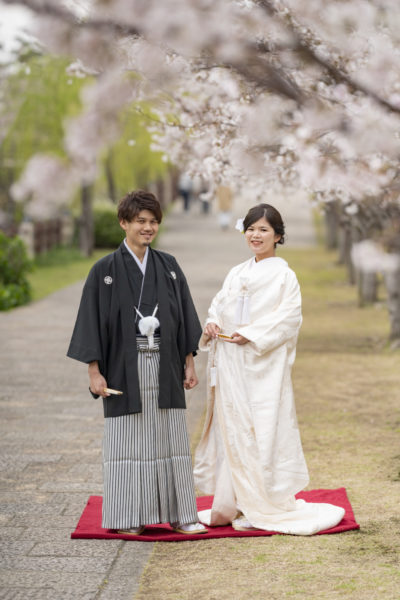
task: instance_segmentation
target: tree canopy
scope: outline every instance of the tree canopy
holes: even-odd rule
[[[96,73],[96,82],[84,100],[85,110],[69,127],[65,141],[71,169],[80,170],[88,180],[95,177],[99,143],[117,137],[118,113],[133,100],[157,102],[157,117],[153,132],[159,149],[169,155],[174,162],[187,164],[188,168],[215,183],[226,180],[253,186],[260,194],[266,185],[309,188],[322,200],[340,197],[348,203],[397,188],[400,102],[399,56],[400,6],[396,0],[334,0],[328,3],[321,0],[174,0],[164,3],[153,0],[95,0],[61,5],[56,0],[5,0],[9,4],[19,4],[31,8],[40,19],[36,33],[50,50],[80,58],[77,69]],[[43,184],[39,177],[25,186],[25,192]]]

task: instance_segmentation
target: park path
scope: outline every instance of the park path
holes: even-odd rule
[[[1,474],[0,511],[1,556],[0,561],[0,599],[5,600],[123,600],[132,598],[137,588],[142,570],[152,550],[152,544],[114,540],[71,540],[70,536],[89,497],[102,494],[101,447],[103,420],[101,403],[93,401],[88,394],[86,367],[65,357],[82,287],[80,282],[55,293],[41,301],[0,315],[0,408],[1,412],[0,465]],[[204,319],[210,299],[218,289],[228,269],[249,256],[244,239],[232,228],[226,231],[219,230],[215,214],[204,215],[196,204],[188,214],[182,213],[180,204],[176,203],[168,215],[160,240],[160,248],[175,255],[187,276],[200,318]],[[287,202],[285,216],[291,246],[313,244],[310,210],[307,204]],[[189,431],[192,435],[199,423],[204,407],[205,392],[204,383],[205,355],[196,358],[201,384],[187,395]],[[253,202],[236,200],[233,223]]]

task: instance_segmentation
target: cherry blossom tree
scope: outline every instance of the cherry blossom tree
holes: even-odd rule
[[[338,202],[342,216],[359,234],[351,240],[353,263],[359,272],[369,272],[368,262],[383,271],[388,284],[389,302],[400,307],[400,251],[397,243],[387,241],[398,236],[400,100],[400,6],[397,0],[265,0],[91,0],[86,2],[75,0],[2,0],[8,4],[24,5],[35,15],[35,34],[51,52],[72,56],[70,71],[77,76],[95,75],[95,82],[84,89],[84,111],[70,123],[65,140],[69,163],[48,158],[48,169],[29,167],[13,193],[44,201],[48,174],[60,169],[69,187],[83,181],[88,185],[96,176],[100,153],[119,136],[119,114],[124,107],[133,104],[140,113],[143,101],[151,101],[153,110],[142,115],[153,133],[154,148],[162,151],[174,163],[183,166],[194,175],[201,175],[211,183],[209,194],[223,181],[252,190],[253,198],[262,198],[266,186],[278,192],[305,188],[322,207]],[[393,343],[400,345],[400,310],[391,310]],[[357,243],[374,240],[368,253],[362,252]]]

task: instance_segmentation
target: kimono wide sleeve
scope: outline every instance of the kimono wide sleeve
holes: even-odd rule
[[[92,269],[84,286],[77,317],[67,355],[69,357],[85,363],[89,363],[95,361],[104,362],[102,343],[102,322],[99,303],[99,293],[96,274],[93,268]]]
[[[178,276],[180,288],[180,293],[184,324],[185,334],[185,356],[192,353],[195,353],[198,347],[198,342],[202,332],[202,329],[197,314],[184,273],[176,261],[175,268]]]
[[[252,342],[253,348],[256,354],[260,355],[269,352],[290,341],[291,339],[296,340],[302,322],[301,307],[301,297],[300,288],[296,277],[293,271],[288,271],[283,286],[281,299],[275,309],[262,314],[262,310],[257,309],[257,318],[248,325],[242,326],[237,329],[238,333]]]

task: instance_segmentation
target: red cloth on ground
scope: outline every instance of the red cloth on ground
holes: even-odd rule
[[[169,524],[148,525],[141,536],[132,536],[124,534],[118,534],[113,530],[101,529],[102,496],[91,496],[82,514],[75,531],[71,534],[71,538],[96,539],[119,539],[139,541],[157,542],[161,541],[172,542],[228,537],[250,537],[276,535],[278,533],[261,530],[247,531],[236,531],[231,526],[207,527],[209,533],[203,534],[187,535],[174,532]],[[351,505],[344,488],[336,489],[320,489],[300,492],[295,496],[310,502],[330,503],[345,508],[345,514],[341,522],[336,527],[320,532],[316,535],[338,533],[361,528],[355,519]],[[199,511],[211,508],[213,496],[204,496],[197,498],[197,506]]]

